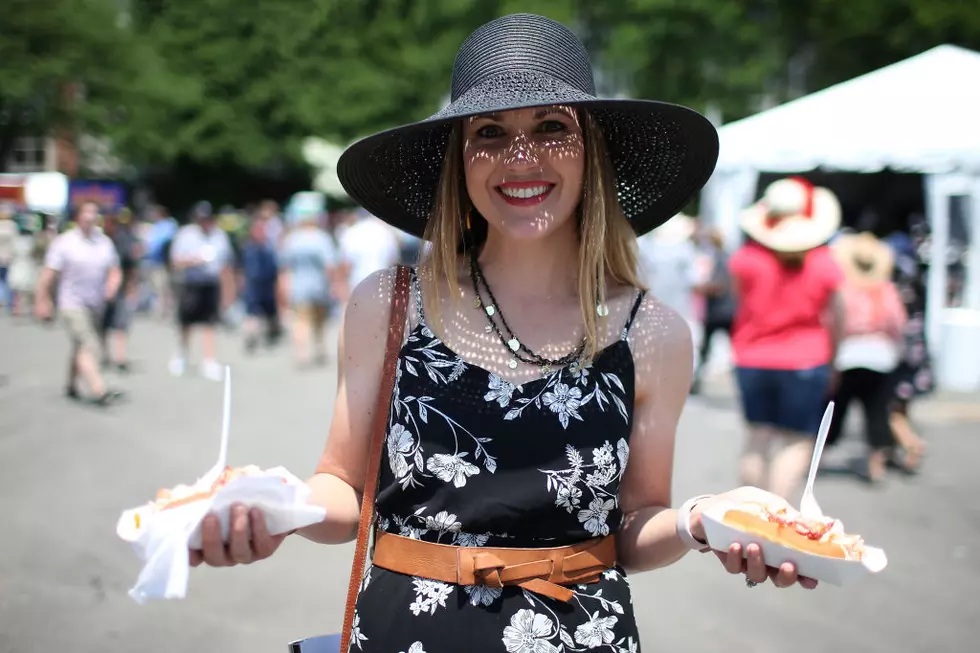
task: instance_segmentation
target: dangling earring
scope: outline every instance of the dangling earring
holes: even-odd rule
[[[597,302],[596,307],[596,312],[599,317],[603,318],[609,316],[609,309],[607,304],[603,302]],[[599,283],[600,279],[598,273],[596,276],[596,280],[597,290]]]

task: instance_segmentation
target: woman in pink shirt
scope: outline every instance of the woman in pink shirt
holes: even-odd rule
[[[730,258],[731,281],[738,301],[732,332],[732,345],[743,412],[749,431],[739,470],[742,483],[767,489],[787,499],[795,491],[808,466],[814,438],[834,380],[833,364],[842,323],[838,290],[842,280],[841,270],[825,244],[839,228],[841,211],[837,199],[828,189],[816,188],[802,178],[788,178],[769,185],[762,200],[743,214],[742,227],[750,241]]]
[[[894,444],[890,418],[895,383],[892,374],[902,360],[904,332],[908,317],[898,290],[891,280],[894,264],[894,254],[888,246],[869,233],[846,235],[835,240],[832,248],[844,273],[845,280],[841,288],[844,310],[844,337],[836,355],[836,368],[841,371],[835,399],[836,409],[827,444],[839,439],[850,403],[856,399],[863,405],[865,433],[869,449],[867,477],[872,483],[881,480],[886,473],[886,464]]]

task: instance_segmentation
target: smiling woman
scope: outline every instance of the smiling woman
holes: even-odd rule
[[[429,119],[371,136],[351,146],[338,161],[339,177],[352,198],[383,220],[431,242],[427,254],[415,269],[379,272],[358,285],[347,307],[341,339],[338,395],[327,444],[309,486],[328,517],[298,534],[321,543],[347,542],[374,517],[376,536],[372,562],[362,577],[355,566],[345,639],[357,651],[556,653],[602,650],[630,653],[640,650],[627,573],[670,565],[691,549],[706,549],[700,511],[719,501],[784,505],[778,497],[751,487],[689,500],[676,510],[670,509],[675,430],[690,384],[693,355],[689,329],[681,317],[646,293],[637,280],[635,237],[669,220],[708,179],[717,156],[717,135],[708,121],[690,109],[652,101],[598,99],[587,53],[571,31],[549,19],[520,13],[490,22],[468,37],[455,61],[450,106]],[[205,524],[202,559],[210,564],[249,562],[275,549],[260,521],[241,511],[225,547],[215,526]],[[717,553],[730,574],[744,574],[752,586],[772,577],[774,586],[813,585],[790,565],[767,569],[758,544]],[[379,425],[380,469],[368,465],[374,419]],[[391,395],[381,389],[383,368],[393,375]],[[390,359],[380,344],[391,336],[396,346]],[[397,311],[410,305],[404,322]]]

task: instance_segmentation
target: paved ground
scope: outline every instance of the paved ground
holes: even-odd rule
[[[289,639],[332,631],[339,627],[351,547],[319,547],[299,539],[287,543],[274,559],[249,568],[194,571],[187,600],[138,606],[125,594],[139,572],[136,557],[113,533],[120,510],[142,502],[159,487],[195,478],[214,462],[220,418],[221,386],[195,378],[173,379],[164,370],[172,341],[166,329],[145,321],[136,325],[133,348],[140,370],[124,381],[133,399],[107,413],[66,403],[60,395],[67,346],[61,330],[15,325],[3,317],[0,326],[0,653],[71,651],[75,653],[206,651],[253,653],[281,652]],[[821,506],[891,554],[888,571],[846,589],[823,587],[814,592],[747,589],[739,578],[726,576],[713,558],[690,555],[672,568],[634,577],[635,601],[646,651],[813,652],[840,650],[857,653],[977,650],[976,586],[980,580],[980,537],[978,412],[963,401],[921,407],[931,448],[926,474],[916,479],[894,478],[885,489],[871,490],[845,474],[827,475],[818,484]],[[265,354],[245,361],[237,341],[227,337],[221,346],[234,367],[235,391],[231,463],[283,464],[302,477],[311,471],[325,437],[334,389],[334,370],[295,373],[283,354]],[[741,432],[726,383],[711,386],[709,398],[690,401],[678,436],[676,497],[730,488]]]

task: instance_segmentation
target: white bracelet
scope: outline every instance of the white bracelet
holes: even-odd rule
[[[691,514],[696,504],[705,499],[711,498],[711,495],[700,495],[687,500],[681,506],[677,511],[676,520],[676,528],[677,534],[683,544],[690,549],[703,553],[711,550],[711,547],[695,538],[691,530]]]

